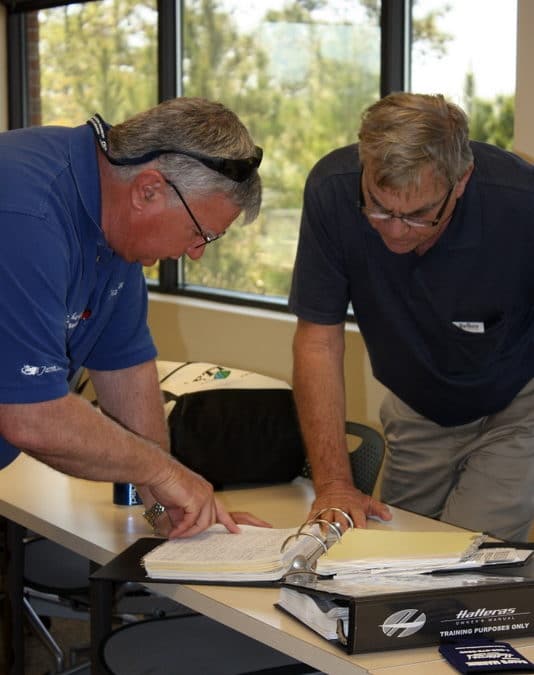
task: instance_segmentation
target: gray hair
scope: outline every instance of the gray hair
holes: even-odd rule
[[[441,95],[429,95],[406,93],[393,93],[380,100],[364,111],[359,136],[359,154],[363,166],[370,164],[373,169],[373,178],[378,186],[396,189],[419,184],[421,173],[425,167],[431,165],[437,178],[442,177],[450,187],[463,175],[474,158],[469,144],[467,115],[459,107],[449,102]]]
[[[179,149],[232,159],[248,158],[255,155],[255,145],[248,131],[237,115],[220,103],[193,97],[180,97],[165,101],[154,107],[110,128],[108,132],[109,154],[112,158],[130,158],[142,156],[152,151]],[[244,223],[253,221],[258,214],[261,203],[261,180],[256,169],[244,182],[236,182],[207,167],[197,160],[185,155],[171,153],[163,154],[147,163],[161,171],[165,178],[176,184],[185,195],[196,196],[208,196],[215,193],[222,193],[244,213]],[[144,165],[114,167],[119,176],[127,180],[141,171]]]

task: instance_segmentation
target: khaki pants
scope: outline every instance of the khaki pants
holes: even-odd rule
[[[391,393],[387,394],[381,406],[380,414],[387,442],[387,449],[382,479],[381,498],[386,503],[474,530],[487,532],[504,539],[515,540],[526,540],[534,517],[534,380],[530,380],[508,407],[498,413],[458,427],[442,427],[419,415]]]

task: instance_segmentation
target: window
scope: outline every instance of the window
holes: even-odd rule
[[[71,125],[82,123],[95,112],[99,112],[104,119],[116,122],[157,103],[157,21],[156,0],[100,0],[96,2],[76,3],[30,12],[26,16],[28,38],[29,123]]]
[[[470,119],[470,131],[472,139],[488,142],[507,149],[512,149],[513,131],[516,56],[517,0],[417,0],[413,6],[411,90],[420,93],[436,93],[437,89],[466,111]]]
[[[377,12],[369,12],[364,2],[344,2],[336,1],[283,3],[277,0],[226,0],[217,3],[185,0],[183,22],[183,94],[218,99],[238,112],[251,131],[256,142],[265,149],[261,170],[264,192],[263,208],[258,219],[246,227],[235,225],[221,242],[207,248],[201,262],[183,261],[183,280],[186,284],[286,298],[288,293],[298,234],[303,187],[308,172],[320,157],[336,147],[354,142],[361,110],[378,97],[380,74],[380,36]]]

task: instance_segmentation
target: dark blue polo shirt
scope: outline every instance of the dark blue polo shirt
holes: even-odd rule
[[[82,365],[102,371],[125,368],[153,359],[156,353],[147,325],[147,291],[140,264],[128,264],[107,246],[100,225],[100,192],[95,145],[91,129],[86,125],[72,129],[59,127],[38,127],[0,133],[0,230],[2,244],[0,248],[0,403],[31,403],[55,399],[68,394],[68,379]],[[0,468],[16,456],[16,450],[0,438]]]
[[[476,167],[442,237],[424,255],[391,253],[357,207],[360,173],[357,146],[353,145],[333,151],[317,163],[306,182],[301,229],[290,300],[290,309],[304,320],[321,324],[343,323],[351,301],[377,379],[419,413],[444,426],[461,425],[503,409],[534,375],[534,167],[512,154],[486,144],[472,143]],[[461,328],[470,322],[483,326],[483,332],[470,332]]]

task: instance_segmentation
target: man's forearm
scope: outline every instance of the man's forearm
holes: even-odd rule
[[[345,431],[344,342],[344,325],[320,326],[299,320],[294,342],[294,371],[293,386],[300,420],[310,462],[316,496],[310,512],[310,518],[318,512],[326,513],[325,518],[334,518],[334,509],[341,509],[348,515],[353,526],[365,528],[368,516],[376,516],[388,520],[392,517],[386,506],[355,489],[349,461]]]
[[[104,407],[109,414],[103,414],[80,396],[69,394],[57,400],[28,404],[0,404],[0,434],[9,442],[55,468],[69,474],[88,479],[115,482],[132,482],[138,486],[147,507],[156,501],[165,508],[165,526],[158,524],[159,531],[169,536],[190,536],[202,531],[215,522],[223,523],[231,533],[239,531],[235,521],[213,494],[213,486],[201,476],[192,471],[170,456],[159,387],[154,384],[154,370],[135,367],[131,372],[121,371],[112,375],[108,373],[97,379]],[[153,398],[158,403],[152,409],[148,404]],[[146,394],[148,407],[141,404]]]
[[[164,410],[157,369],[154,360],[133,367],[116,371],[91,371],[90,375],[96,392],[100,408],[123,426],[131,431],[155,442],[164,449],[169,450],[169,435]]]
[[[170,452],[169,436],[156,364],[153,360],[133,367],[117,371],[91,371],[90,373],[100,406],[103,411],[131,431],[155,442],[166,451]],[[147,509],[154,503],[155,499],[150,489],[137,483],[136,488]]]
[[[164,451],[156,444],[126,429],[103,414],[77,395],[70,394],[62,398],[35,404],[13,404],[0,406],[0,419],[4,435],[8,441],[51,466],[68,474],[88,479],[121,482],[133,482],[141,484],[155,481],[159,472],[165,472],[169,460]],[[6,414],[10,420],[6,424]]]
[[[344,339],[342,326],[325,327],[316,330],[300,322],[294,341],[294,360],[293,387],[299,418],[316,488],[335,481],[352,482],[346,444],[345,427],[345,399],[343,365]]]

